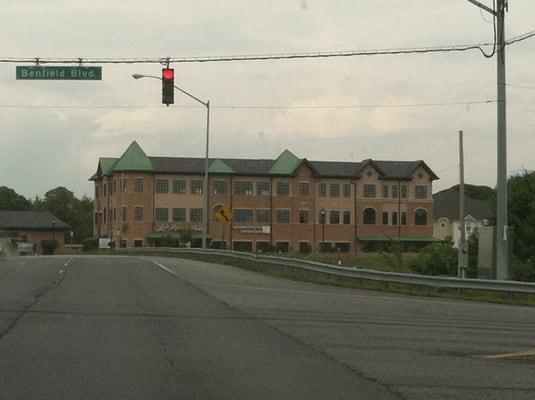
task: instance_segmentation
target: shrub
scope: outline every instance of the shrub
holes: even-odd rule
[[[443,241],[431,244],[423,248],[415,260],[413,260],[410,266],[415,272],[426,275],[456,275],[457,271],[457,250],[453,246],[453,242],[449,241]]]

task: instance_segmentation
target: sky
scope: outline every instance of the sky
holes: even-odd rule
[[[496,181],[496,103],[408,107],[402,105],[476,102],[496,99],[496,58],[486,59],[477,50],[460,53],[347,57],[339,58],[174,64],[176,85],[211,103],[210,156],[232,158],[275,158],[285,149],[310,160],[357,161],[370,158],[378,160],[424,160],[441,179],[434,182],[433,192],[458,184],[458,130],[464,130],[465,182],[494,186]],[[297,0],[137,1],[28,0],[1,2],[0,57],[109,58],[150,58],[240,55],[441,46],[493,42],[491,17],[466,0]],[[131,74],[161,75],[160,64],[102,64],[102,81],[16,81],[15,66],[30,64],[0,63],[0,186],[7,186],[28,197],[41,196],[49,189],[63,185],[80,196],[94,193],[88,178],[95,172],[99,157],[120,156],[134,139],[151,156],[204,157],[206,109],[177,92],[174,107],[161,105],[161,83],[154,79],[132,79]],[[506,47],[507,91],[508,173],[535,169],[535,108],[535,37]],[[506,39],[535,29],[535,8],[532,0],[510,0],[506,21]],[[339,108],[347,106],[395,106],[391,107]]]

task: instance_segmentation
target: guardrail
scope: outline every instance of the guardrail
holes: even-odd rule
[[[247,260],[271,264],[283,267],[289,267],[318,272],[325,274],[388,283],[395,283],[436,288],[501,292],[510,293],[528,293],[535,294],[535,283],[512,281],[486,280],[476,279],[464,279],[449,277],[430,276],[372,270],[357,268],[344,267],[300,259],[231,251],[211,249],[183,248],[148,248],[136,248],[118,249],[118,254],[176,256],[181,254],[186,255],[202,255],[223,257],[240,260]]]

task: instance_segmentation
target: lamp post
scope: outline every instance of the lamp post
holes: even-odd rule
[[[206,107],[207,111],[206,128],[206,139],[205,160],[204,171],[203,194],[204,198],[203,215],[202,240],[202,248],[206,248],[208,225],[208,178],[209,156],[209,136],[210,114],[210,101],[205,102],[186,91],[174,85],[173,85],[175,89],[186,95]],[[148,78],[162,80],[162,77],[140,74],[132,74],[133,79]]]
[[[320,251],[323,252],[324,252],[325,244],[325,227],[326,217],[326,213],[325,209],[322,208],[320,211],[320,214],[322,226],[322,243],[320,247]]]

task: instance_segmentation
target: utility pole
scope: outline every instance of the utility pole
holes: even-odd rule
[[[505,40],[504,17],[507,4],[507,0],[497,0],[497,81],[497,193],[496,259],[496,279],[501,280],[506,280],[510,278],[509,267],[508,243],[507,186],[507,146],[506,123],[506,82],[505,59]]]
[[[465,203],[464,180],[464,165],[463,142],[463,131],[459,130],[459,153],[460,169],[459,167],[460,174],[459,197],[459,220],[460,238],[458,244],[458,277],[462,279],[466,278],[467,265],[468,259],[468,249],[466,241],[465,228]]]
[[[496,0],[496,11],[475,0],[468,0],[469,2],[490,13],[496,18],[496,44],[497,66],[497,187],[496,185],[497,197],[496,250],[496,279],[501,280],[506,280],[510,278],[509,257],[508,216],[507,197],[507,143],[506,120],[506,81],[505,58],[505,11],[508,10],[508,0]]]

